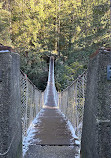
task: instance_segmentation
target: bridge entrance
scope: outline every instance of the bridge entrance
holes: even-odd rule
[[[51,153],[52,155],[52,149],[55,154],[52,156],[56,158],[59,153],[60,155],[68,158],[73,156],[74,157],[77,153],[77,147],[78,149],[80,145],[79,140],[75,133],[75,131],[73,127],[70,122],[60,110],[59,107],[59,95],[56,90],[55,86],[54,75],[54,58],[52,57],[50,57],[50,61],[49,70],[48,80],[46,89],[44,93],[44,103],[43,107],[37,116],[32,123],[32,125],[31,125],[28,133],[24,141],[24,156],[25,158],[30,157],[37,157],[45,158],[46,154],[49,158]],[[48,145],[48,152],[45,152],[44,155],[40,156],[40,150],[38,154],[35,150],[40,148],[40,146],[44,146],[43,148],[47,148]],[[34,149],[34,151],[36,153],[32,153],[32,145]],[[41,151],[43,152],[43,150],[41,147]],[[67,154],[66,152],[65,150],[67,150]],[[65,153],[66,155],[66,156],[64,155]],[[61,154],[62,151],[62,155]],[[39,153],[39,157],[38,156]]]
[[[63,158],[80,158],[79,150],[80,152],[81,132],[82,134],[82,142],[81,149],[82,157],[89,158],[93,158],[104,157],[111,158],[110,151],[110,116],[111,95],[110,72],[109,67],[111,67],[111,53],[108,51],[101,48],[96,56],[93,56],[89,65],[88,76],[86,71],[75,81],[68,87],[63,91],[59,93],[56,91],[54,77],[54,58],[50,57],[49,75],[46,90],[43,92],[39,91],[27,77],[24,73],[19,71],[20,70],[19,55],[15,53],[1,51],[0,54],[0,116],[0,157],[3,158],[22,158],[22,141],[23,143],[23,154],[24,158]],[[87,79],[87,92],[86,89],[86,77]],[[84,113],[84,122],[83,119],[83,111]],[[85,101],[85,95],[87,96]],[[21,97],[21,103],[19,102]],[[82,127],[82,122],[83,123],[83,130]],[[84,106],[84,101],[85,103],[85,109]],[[22,128],[21,125],[21,120],[22,122]]]

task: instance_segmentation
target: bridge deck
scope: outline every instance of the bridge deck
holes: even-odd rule
[[[52,109],[44,108],[46,109],[42,109],[38,116],[35,120],[31,129],[29,133],[29,135],[33,135],[33,137],[29,139],[31,144],[40,145],[74,145],[77,138],[76,137],[71,129],[72,128],[68,121],[62,114],[58,109]]]
[[[72,158],[75,156],[75,148],[77,145],[78,141],[73,128],[70,123],[60,111],[57,107],[56,104],[56,102],[54,96],[55,87],[54,78],[54,62],[53,58],[51,58],[50,65],[49,75],[47,96],[46,97],[46,101],[45,108],[43,108],[33,122],[32,127],[29,131],[28,136],[29,149],[26,153],[25,158],[31,158],[31,154],[34,158],[45,158],[47,154],[47,158],[56,158],[59,153],[59,156],[57,157],[62,158],[62,157],[67,158]],[[42,155],[42,157],[36,152],[40,147],[39,145],[45,146],[44,145],[46,145],[51,147],[49,148],[48,146],[48,152],[45,152],[44,155]],[[60,150],[59,146],[65,146],[65,148],[61,148],[61,150]],[[41,154],[42,153],[44,148],[46,148],[46,146],[42,149],[41,150]],[[53,156],[50,156],[51,152],[53,155]],[[54,155],[54,151],[55,151],[55,156]],[[55,146],[55,150],[54,149],[54,145]],[[72,148],[70,147],[68,146],[72,146]],[[34,149],[34,153],[32,153],[33,151]],[[66,152],[67,150],[67,154]]]

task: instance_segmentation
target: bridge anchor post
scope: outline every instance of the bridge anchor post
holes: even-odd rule
[[[21,114],[20,93],[20,62],[19,55],[16,53],[12,53],[9,51],[0,51],[0,158],[22,158],[22,141],[21,122]]]
[[[110,143],[111,137],[111,124],[110,120],[111,116],[111,82],[107,77],[107,66],[111,64],[111,52],[103,49],[101,49],[98,54],[91,59],[89,64],[87,80],[86,93],[85,106],[84,110],[83,127],[82,137],[81,150],[81,158],[111,158],[111,141]]]

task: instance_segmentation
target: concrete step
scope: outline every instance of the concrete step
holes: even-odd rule
[[[30,144],[29,149],[25,156],[23,157],[26,158],[79,158],[78,147],[76,146],[77,147],[73,146],[45,146],[35,145],[31,145]]]

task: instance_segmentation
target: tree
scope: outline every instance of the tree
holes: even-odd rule
[[[35,76],[34,71],[36,75],[39,69],[39,77],[43,73],[44,69],[40,70],[37,63],[42,63],[42,56],[47,55],[53,52],[57,55],[57,63],[59,67],[56,64],[55,72],[56,70],[56,81],[57,85],[63,89],[72,82],[72,80],[76,78],[78,74],[82,72],[87,66],[89,55],[98,49],[98,47],[110,45],[110,28],[109,30],[110,22],[110,0],[48,0],[7,0],[3,1],[0,3],[2,7],[1,24],[0,22],[1,30],[1,43],[8,43],[12,42],[12,44],[17,50],[20,53],[22,61],[22,69],[26,72],[30,74],[29,77],[34,80]],[[40,84],[39,80],[36,81],[37,85]],[[44,66],[46,66],[46,61],[44,61]],[[77,70],[73,73],[73,69]],[[47,78],[47,75],[44,76]]]
[[[11,31],[10,28],[10,23],[11,17],[10,8],[9,4],[7,0],[3,1],[5,0],[1,0],[0,5],[0,35],[1,39],[0,37],[0,43],[4,44],[5,45],[11,45],[10,32]]]

